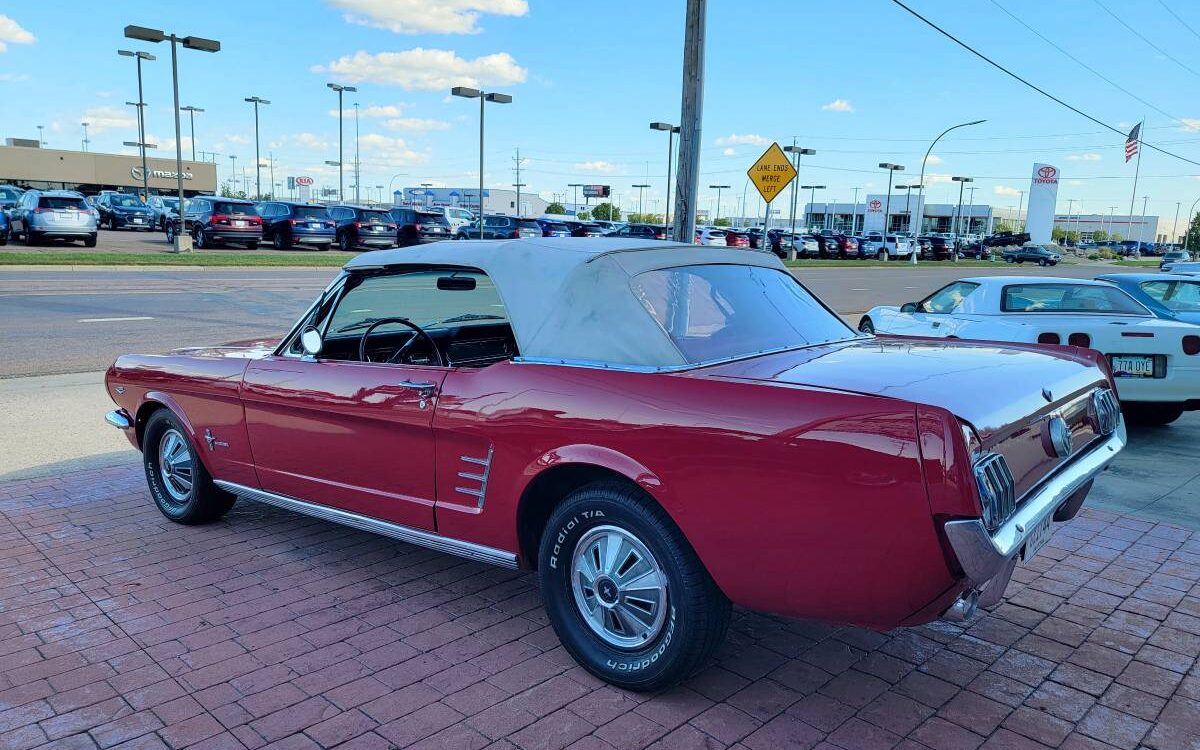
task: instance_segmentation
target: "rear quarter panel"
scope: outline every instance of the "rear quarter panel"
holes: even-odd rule
[[[179,418],[207,468],[214,477],[250,486],[258,486],[245,424],[244,412],[240,398],[242,375],[249,360],[241,357],[166,355],[127,355],[119,358],[106,374],[106,387],[112,399],[134,419],[139,436],[145,425],[145,420],[157,405],[167,406]],[[209,447],[205,438],[206,429],[216,440],[228,444]],[[117,387],[124,388],[124,393],[117,393]]]
[[[909,402],[793,386],[738,382],[685,375],[647,374],[545,365],[502,363],[482,370],[453,372],[445,381],[434,425],[438,443],[438,529],[442,533],[505,549],[516,549],[515,508],[524,488],[540,472],[565,462],[593,462],[609,465],[635,481],[664,507],[687,537],[723,591],[739,605],[773,613],[891,628],[954,586],[932,518],[922,473],[915,407]],[[491,444],[495,452],[485,511],[463,506],[453,497],[458,455],[483,455]]]

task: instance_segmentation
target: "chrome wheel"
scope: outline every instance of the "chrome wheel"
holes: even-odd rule
[[[159,441],[158,456],[158,472],[164,490],[175,504],[185,504],[191,496],[194,479],[194,469],[192,452],[185,437],[177,430],[173,428],[165,431]]]
[[[578,540],[572,560],[571,579],[575,603],[585,622],[605,643],[620,648],[631,649],[641,647],[653,640],[663,629],[667,608],[667,578],[662,568],[644,544],[627,530],[605,524],[590,530]]]

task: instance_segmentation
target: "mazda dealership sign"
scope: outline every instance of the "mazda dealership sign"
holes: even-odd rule
[[[180,173],[173,171],[154,169],[148,169],[148,176],[151,178],[164,179],[176,179],[180,177]],[[131,177],[137,181],[142,181],[144,177],[142,166],[133,166],[130,170]],[[193,179],[193,173],[185,171],[181,175],[183,180],[189,180]]]

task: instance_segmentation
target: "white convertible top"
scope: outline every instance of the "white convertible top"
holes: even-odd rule
[[[452,266],[479,269],[493,281],[505,305],[522,359],[581,362],[655,368],[685,365],[686,359],[634,295],[629,279],[646,271],[690,265],[727,264],[758,266],[787,271],[774,254],[743,249],[692,245],[640,239],[550,237],[534,239],[436,242],[420,246],[365,252],[344,265],[349,272],[396,266]]]

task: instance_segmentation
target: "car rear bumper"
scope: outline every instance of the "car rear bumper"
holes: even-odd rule
[[[222,228],[218,229],[210,228],[204,230],[206,235],[213,240],[242,242],[257,241],[261,240],[262,236],[261,228],[255,227],[256,228],[238,229]]]
[[[1181,403],[1200,398],[1200,362],[1194,367],[1180,366],[1181,360],[1193,359],[1200,360],[1200,356],[1189,357],[1182,355],[1177,357],[1168,357],[1166,376],[1162,378],[1140,377],[1124,377],[1114,378],[1119,398],[1123,402],[1158,402]]]
[[[1028,493],[1011,518],[991,534],[980,519],[948,521],[944,527],[947,538],[970,586],[979,588],[1000,574],[1022,550],[1027,540],[1043,521],[1051,517],[1078,491],[1094,479],[1111,461],[1125,445],[1127,440],[1124,420],[1120,420],[1116,430],[1101,442],[1061,468]]]
[[[97,233],[97,227],[48,227],[30,226],[28,231],[41,237],[50,238],[58,237],[61,238],[81,238],[95,236]]]

